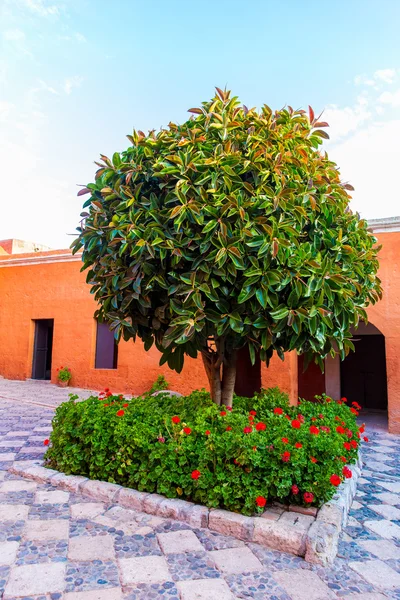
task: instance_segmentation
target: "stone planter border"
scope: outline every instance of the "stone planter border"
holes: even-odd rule
[[[77,492],[94,499],[165,518],[170,518],[187,523],[192,527],[209,529],[225,535],[230,535],[247,542],[255,542],[274,550],[278,550],[304,557],[306,561],[324,565],[332,563],[337,553],[339,534],[347,522],[349,512],[356,490],[357,480],[361,473],[362,462],[360,455],[357,464],[350,466],[353,476],[340,485],[333,499],[318,510],[314,508],[306,508],[293,505],[286,506],[274,504],[259,516],[250,517],[220,509],[212,509],[180,499],[169,499],[157,494],[142,492],[115,484],[89,479],[79,476],[69,476],[30,461],[15,462],[9,470],[13,474],[44,483],[72,492]]]

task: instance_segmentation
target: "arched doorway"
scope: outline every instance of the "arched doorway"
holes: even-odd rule
[[[355,332],[352,340],[355,347],[355,352],[351,352],[340,364],[340,383],[341,395],[346,397],[350,400],[358,402],[364,409],[376,411],[387,411],[388,402],[387,385],[385,337],[374,325],[361,323]]]
[[[358,402],[363,408],[363,416],[367,412],[380,415],[379,419],[387,425],[388,392],[387,383],[385,337],[377,327],[372,324],[360,323],[358,329],[354,331],[352,340],[356,350],[350,353],[342,362],[337,355],[333,360],[330,356],[325,359],[325,370],[323,374],[315,363],[311,362],[304,372],[304,356],[298,356],[298,396],[311,401],[315,396],[325,393],[335,399],[345,396],[351,402]]]

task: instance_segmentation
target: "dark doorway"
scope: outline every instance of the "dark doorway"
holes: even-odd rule
[[[54,319],[41,319],[39,320],[35,320],[35,331],[33,357],[32,374],[32,379],[47,380],[51,380],[52,349],[53,341]]]
[[[387,381],[386,366],[385,339],[383,335],[358,335],[355,332],[354,340],[355,352],[351,352],[341,364],[341,390],[342,396],[346,397],[350,402],[357,401],[364,409],[382,410],[386,410],[388,402],[387,397]]]
[[[299,398],[312,401],[316,395],[322,395],[325,391],[325,375],[314,361],[310,362],[305,371],[304,368],[304,355],[300,355],[298,358],[298,396]]]
[[[261,390],[261,360],[257,353],[255,363],[256,364],[252,365],[250,356],[248,346],[245,346],[237,351],[237,361],[235,387],[235,393],[239,396],[252,397]]]

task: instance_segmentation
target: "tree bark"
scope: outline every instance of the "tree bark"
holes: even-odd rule
[[[237,353],[235,349],[227,357],[226,355],[223,367],[222,390],[221,398],[222,404],[228,407],[232,407],[234,390],[235,387],[236,375]]]
[[[221,368],[219,362],[216,362],[219,357],[207,352],[201,352],[202,356],[203,362],[208,379],[209,383],[211,398],[217,405],[221,404],[222,389],[221,388]]]

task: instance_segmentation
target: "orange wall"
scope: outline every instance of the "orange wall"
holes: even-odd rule
[[[380,265],[379,276],[382,280],[383,294],[383,299],[375,305],[370,307],[367,312],[371,323],[376,326],[385,337],[387,371],[388,393],[389,429],[390,433],[400,433],[400,231],[375,234],[383,245],[380,255]]]
[[[85,274],[80,272],[81,261],[34,264],[2,268],[3,265],[17,259],[20,263],[33,257],[35,261],[64,254],[70,254],[67,250],[22,255],[0,255],[0,375],[12,379],[25,379],[31,376],[34,325],[33,319],[54,319],[54,333],[52,381],[56,382],[56,367],[62,365],[69,365],[73,374],[72,385],[92,389],[111,387],[114,391],[138,394],[148,389],[160,373],[165,374],[171,388],[186,394],[196,388],[207,387],[207,381],[201,360],[186,359],[184,369],[180,375],[159,364],[160,353],[154,348],[146,353],[140,341],[119,343],[118,370],[99,370],[94,368],[96,326],[93,316],[96,306],[85,280]],[[376,235],[383,246],[380,256],[380,272],[384,293],[383,300],[368,309],[370,322],[378,328],[385,337],[386,345],[390,431],[400,433],[400,232],[389,232]],[[298,394],[298,373],[296,353],[288,353],[283,362],[274,355],[269,368],[262,366],[262,387],[278,386],[289,394],[292,402],[296,401]]]

